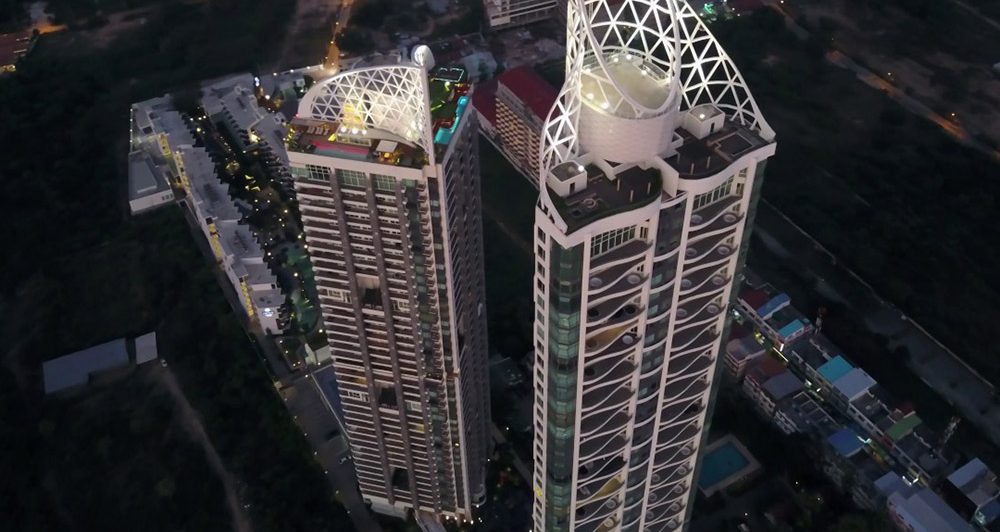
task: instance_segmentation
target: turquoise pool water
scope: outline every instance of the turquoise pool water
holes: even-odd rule
[[[434,142],[437,144],[441,144],[446,145],[450,142],[452,135],[458,126],[459,122],[464,110],[468,103],[469,99],[467,96],[461,96],[457,102],[455,114],[456,116],[452,127],[439,129],[435,135]]]
[[[706,489],[718,483],[749,465],[749,461],[731,442],[727,442],[704,456],[698,480],[698,484],[701,489]]]

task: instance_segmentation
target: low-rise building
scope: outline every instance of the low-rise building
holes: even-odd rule
[[[92,377],[100,373],[129,366],[129,358],[125,337],[90,347],[43,363],[42,367],[45,393],[49,394],[79,387],[87,384]]]
[[[762,358],[747,370],[742,386],[743,393],[752,400],[755,406],[766,418],[773,414],[774,401],[764,389],[764,384],[772,378],[788,371],[781,362],[775,358],[768,356]]]
[[[478,100],[473,96],[473,103],[479,113],[487,119],[481,130],[504,154],[524,176],[537,187],[539,151],[542,128],[558,92],[530,66],[521,66],[506,71],[497,78],[494,101],[490,102],[485,96]]]
[[[830,414],[804,390],[783,401],[776,407],[773,421],[785,434],[804,433],[822,437],[835,431],[839,426]]]
[[[837,405],[840,410],[847,410],[850,403],[856,399],[876,385],[876,381],[861,368],[853,368],[834,380],[832,382],[832,392],[830,397]]]
[[[874,510],[886,501],[877,488],[877,481],[886,474],[886,467],[878,462],[868,453],[864,439],[851,428],[842,428],[825,439],[825,457],[823,469],[829,479],[844,492],[850,495],[855,504],[864,509]]]
[[[764,284],[754,287],[746,286],[740,293],[736,303],[737,312],[744,318],[750,321],[759,332],[770,341],[774,348],[780,352],[784,351],[785,347],[808,335],[813,329],[810,320],[793,307],[789,296],[784,293],[776,293],[770,285]]]
[[[248,317],[258,321],[267,334],[280,334],[287,325],[288,317],[286,299],[264,259],[265,253],[247,225],[241,224],[242,215],[229,191],[229,186],[218,178],[216,164],[205,148],[198,146],[186,119],[174,108],[172,97],[168,95],[132,105],[130,135],[132,150],[129,171],[130,191],[145,181],[147,172],[159,175],[167,182],[176,183],[186,194],[186,204],[235,290]],[[203,91],[205,110],[217,121],[230,124],[236,132],[245,126],[258,127],[262,124],[279,124],[280,120],[256,107],[255,97],[243,90],[243,83],[254,84],[251,76],[243,75],[207,84]],[[250,146],[259,147],[273,142],[284,153],[281,131],[275,131],[266,139],[255,134],[243,136],[248,140],[256,138]]]
[[[765,348],[752,336],[748,335],[736,339],[732,339],[726,344],[725,357],[724,361],[727,374],[736,381],[742,380],[746,373],[748,367],[765,354]]]
[[[887,504],[889,515],[897,528],[904,532],[973,532],[973,528],[939,496],[929,488],[924,487],[914,490],[906,490],[889,495]]]
[[[947,482],[943,483],[941,488],[943,497],[958,514],[971,523],[990,530],[996,530],[1000,524],[1000,486],[996,475],[980,459],[975,458],[956,470],[947,477]]]
[[[162,167],[156,164],[151,156],[145,151],[140,150],[129,153],[128,160],[128,192],[130,213],[133,215],[148,211],[174,202],[175,196],[167,177],[162,173]]]

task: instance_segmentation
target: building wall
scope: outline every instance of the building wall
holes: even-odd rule
[[[488,20],[491,28],[503,28],[517,26],[548,19],[553,15],[557,8],[558,4],[557,0],[484,0]]]
[[[539,530],[590,530],[606,522],[615,530],[669,530],[678,528],[688,519],[695,469],[727,316],[725,311],[733,288],[757,159],[766,157],[765,148],[715,175],[694,182],[663,172],[664,187],[679,191],[673,198],[667,194],[645,207],[610,216],[568,234],[552,221],[543,200],[536,212],[536,326],[535,528]],[[727,193],[716,201],[694,208],[698,197],[728,183]],[[609,250],[603,245],[609,234],[626,235]],[[591,284],[594,277],[609,278],[598,285]]]
[[[496,130],[503,149],[511,160],[525,173],[537,188],[538,184],[537,179],[540,141],[544,118],[536,116],[533,111],[509,89],[501,83],[498,87],[496,99]]]
[[[377,507],[403,511],[411,507],[455,518],[469,518],[484,496],[485,466],[489,451],[489,406],[478,165],[474,113],[466,112],[448,150],[438,164],[420,170],[292,152],[290,156],[305,233],[315,273],[327,337],[332,350],[351,448],[362,495]]]
[[[169,189],[158,193],[140,197],[129,201],[131,215],[137,214],[170,203],[174,200],[174,193]]]

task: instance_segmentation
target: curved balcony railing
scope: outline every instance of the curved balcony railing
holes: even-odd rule
[[[614,406],[628,403],[634,392],[622,383],[615,382],[605,386],[600,386],[584,392],[581,404],[581,409],[585,416],[598,411],[602,411]]]
[[[621,263],[596,272],[592,270],[588,281],[587,288],[592,295],[601,293],[607,290],[614,284],[627,274],[632,273],[636,273],[634,264],[625,263]]]
[[[591,269],[597,269],[630,261],[638,262],[643,254],[651,247],[651,242],[636,239],[592,259],[591,264]]]
[[[675,331],[673,336],[674,340],[671,350],[671,356],[697,349],[700,349],[710,345],[717,335],[716,331],[712,328],[702,323],[695,323]]]
[[[694,375],[694,379],[681,382],[668,384],[667,388],[664,393],[664,400],[673,402],[678,400],[701,396],[708,389],[708,381],[705,374]]]
[[[598,459],[608,457],[615,454],[620,455],[623,451],[630,441],[620,432],[603,438],[597,437],[591,437],[581,443],[579,449],[579,462],[584,463]]]
[[[587,324],[587,338],[596,338],[610,330],[623,327],[626,329],[633,325],[644,312],[642,307],[631,302],[627,302],[612,314],[608,316],[605,321],[596,323],[592,321]]]
[[[608,294],[597,303],[592,303],[587,307],[586,315],[588,327],[594,325],[599,325],[627,304],[634,304],[638,309],[637,298],[638,287],[625,293]]]
[[[686,366],[677,365],[676,370],[673,363],[668,364],[668,379],[683,374],[701,374],[713,367],[716,359],[711,354],[703,355],[693,358]]]
[[[623,377],[630,376],[634,371],[636,365],[626,358],[608,358],[603,360],[595,362],[589,362],[585,364],[583,374],[584,382],[584,386],[587,387],[599,382],[612,381],[620,381]]]
[[[580,430],[581,434],[581,440],[624,429],[631,417],[627,414],[628,405],[621,405],[619,410],[610,415],[601,415],[585,416],[581,418]]]

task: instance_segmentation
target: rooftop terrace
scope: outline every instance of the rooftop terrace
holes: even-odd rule
[[[682,177],[687,179],[707,177],[720,171],[742,155],[767,144],[765,140],[745,126],[735,122],[727,120],[719,131],[699,139],[683,128],[678,128],[677,132],[684,140],[677,154],[666,160]]]
[[[401,133],[375,128],[363,128],[334,121],[302,117],[297,117],[291,122],[286,143],[290,151],[315,154],[413,168],[422,168],[430,160],[418,141],[402,137]],[[436,156],[442,157],[470,102],[471,84],[466,82],[467,75],[463,69],[456,67],[444,67],[434,71],[428,78],[431,134]],[[415,121],[421,118],[412,116]]]
[[[644,170],[636,166],[621,171],[615,176],[607,176],[597,165],[589,164],[584,169],[587,174],[586,187],[563,198],[549,187],[549,195],[555,207],[567,225],[567,232],[571,233],[599,219],[647,205],[662,193],[662,184],[660,172],[654,168]],[[553,168],[552,173],[559,181],[564,181],[578,172],[579,166],[574,162],[566,162]]]

